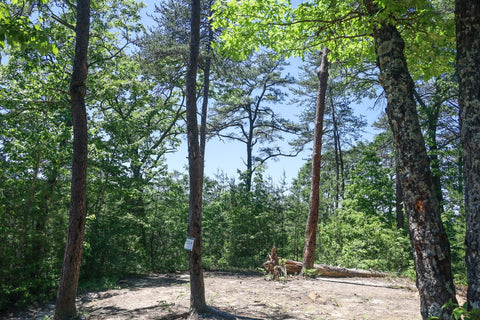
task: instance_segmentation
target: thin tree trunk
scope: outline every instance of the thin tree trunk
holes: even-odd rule
[[[205,311],[206,307],[203,272],[202,267],[202,244],[201,221],[203,178],[203,159],[200,151],[197,118],[196,91],[196,78],[200,41],[200,0],[192,0],[192,5],[190,50],[186,80],[187,129],[189,169],[189,184],[190,188],[189,199],[189,208],[188,235],[195,239],[189,259],[190,283],[190,290],[191,294],[190,299],[191,315],[194,316]]]
[[[208,106],[210,83],[211,58],[212,52],[211,43],[213,42],[214,36],[210,21],[208,19],[208,36],[206,48],[206,57],[204,73],[204,85],[202,107],[201,114],[200,137],[200,152],[203,160],[204,160],[206,144],[206,134],[207,120]],[[209,14],[211,17],[212,13],[211,8],[213,4],[213,1],[209,1]]]
[[[414,84],[408,70],[406,60],[403,52],[404,43],[398,30],[390,24],[384,24],[373,33],[377,57],[377,63],[380,69],[380,82],[385,91],[388,103],[386,110],[394,137],[394,144],[397,155],[398,171],[403,193],[404,205],[406,211],[417,276],[417,282],[421,303],[421,314],[424,319],[434,316],[444,319],[451,319],[451,308],[441,308],[450,301],[456,302],[455,291],[451,269],[450,246],[440,216],[440,208],[433,184],[429,161],[419,123],[414,96]]]
[[[403,197],[402,186],[400,180],[400,175],[398,161],[396,158],[396,176],[395,180],[396,190],[396,197],[395,201],[396,209],[396,213],[397,229],[403,229],[405,226],[404,208],[403,203]]]
[[[335,151],[336,173],[336,204],[335,208],[338,208],[340,202],[343,197],[345,188],[344,167],[342,150],[339,130],[338,127],[338,120],[336,116],[335,108],[333,98],[331,98],[332,112],[332,116],[334,140]]]
[[[416,99],[427,115],[426,135],[425,139],[430,151],[429,159],[432,172],[432,178],[437,198],[440,205],[440,210],[442,213],[444,212],[443,205],[444,200],[443,195],[441,181],[440,161],[438,155],[438,144],[436,140],[438,123],[440,115],[441,101],[433,102],[431,107],[428,107],[423,101],[416,91],[414,91],[414,95]]]
[[[84,97],[86,92],[87,64],[87,55],[89,38],[90,16],[90,0],[77,0],[76,40],[73,70],[70,86],[70,93],[72,108],[73,129],[74,133],[72,172],[70,216],[67,238],[61,277],[57,297],[54,320],[61,320],[71,319],[76,316],[76,310],[75,301],[77,292],[80,266],[82,254],[86,215],[86,180],[87,158],[87,117]]]
[[[429,158],[430,158],[431,167],[432,171],[432,177],[436,195],[440,206],[440,212],[444,212],[443,205],[444,199],[442,189],[441,181],[441,177],[440,160],[438,156],[438,145],[436,141],[436,133],[430,130],[436,130],[436,126],[432,129],[429,124],[429,128],[427,130],[429,137],[428,141],[429,149],[431,154]]]
[[[336,178],[335,185],[335,194],[334,209],[335,213],[338,208],[340,200],[340,161],[339,148],[340,144],[339,142],[338,127],[336,119],[335,109],[334,104],[333,98],[330,94],[330,100],[332,111],[332,115],[333,133],[334,141],[335,163],[335,174]]]
[[[325,100],[328,77],[328,49],[324,48],[322,52],[321,64],[317,74],[319,79],[319,83],[316,106],[316,115],[314,133],[311,182],[311,187],[309,213],[306,226],[305,239],[305,244],[303,258],[303,269],[305,270],[312,269],[314,265],[315,255],[319,205],[319,189],[320,181],[322,138],[323,134],[323,120],[325,108]]]
[[[247,165],[246,180],[246,187],[247,191],[251,191],[252,186],[253,174],[253,128],[252,130],[253,124],[250,124],[249,134],[246,145],[247,153],[247,162],[246,167]]]
[[[468,282],[467,299],[470,308],[480,309],[480,3],[475,0],[457,0],[455,11],[456,16],[457,58],[457,72],[459,83],[459,97],[461,132],[461,137],[463,153],[465,198],[466,226],[466,255],[467,277]]]

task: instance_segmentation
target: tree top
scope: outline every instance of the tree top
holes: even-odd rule
[[[387,0],[358,1],[316,0],[305,1],[295,6],[288,0],[219,0],[214,4],[213,27],[223,31],[214,48],[232,58],[242,60],[253,52],[266,48],[273,50],[280,56],[299,56],[303,58],[308,53],[319,50],[326,45],[331,51],[331,61],[339,60],[346,66],[353,66],[366,62],[375,62],[376,57],[372,35],[383,24],[392,24],[400,31],[405,42],[405,53],[414,76],[427,78],[449,71],[453,66],[455,46],[453,8],[450,3],[443,0],[432,1],[420,0],[405,0],[401,1]]]

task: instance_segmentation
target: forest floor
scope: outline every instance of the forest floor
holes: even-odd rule
[[[270,281],[260,273],[230,272],[204,272],[207,304],[221,311],[245,320],[271,319],[280,320],[295,319],[352,320],[356,319],[409,320],[421,319],[419,308],[419,296],[414,283],[408,279],[395,277],[387,278],[330,278],[318,277],[314,279],[305,279],[301,277],[290,277],[282,281]],[[140,319],[186,319],[189,306],[189,273],[176,274],[156,274],[143,277],[128,278],[120,281],[119,289],[83,294],[77,299],[77,306],[81,314],[80,319],[96,320],[105,319],[113,320]],[[54,305],[47,305],[25,312],[9,315],[4,319],[17,320],[24,320],[28,319],[41,320],[53,318]],[[218,316],[205,316],[200,319],[224,319]]]

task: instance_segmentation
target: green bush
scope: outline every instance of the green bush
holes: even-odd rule
[[[410,244],[407,236],[404,231],[393,229],[384,224],[378,217],[369,215],[349,209],[344,209],[336,216],[330,217],[327,221],[320,223],[319,227],[318,246],[318,256],[317,260],[323,263],[334,265],[341,265],[345,267],[352,268],[372,269],[400,273],[406,272],[411,266],[411,255]]]

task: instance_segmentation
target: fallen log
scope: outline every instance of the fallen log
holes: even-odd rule
[[[268,260],[262,265],[269,274],[272,274],[274,279],[276,279],[290,275],[298,274],[302,273],[303,264],[304,263],[292,260],[279,258],[276,252],[276,248],[274,246],[268,256]],[[330,277],[385,277],[390,275],[388,273],[382,272],[358,269],[352,269],[340,267],[336,267],[323,264],[315,264],[313,270],[308,273],[312,275]]]

